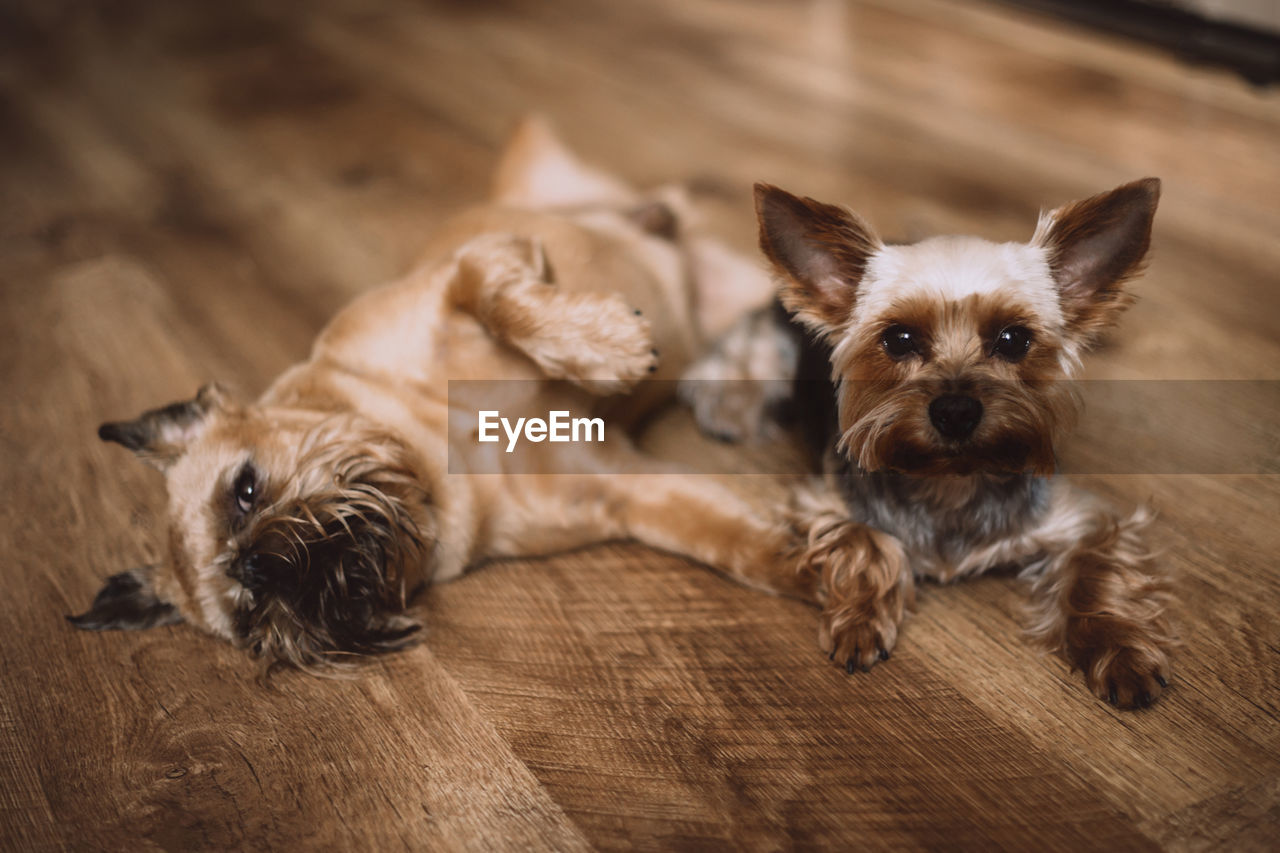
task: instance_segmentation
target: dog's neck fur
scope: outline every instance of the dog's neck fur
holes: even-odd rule
[[[894,472],[868,472],[841,458],[834,472],[852,519],[894,535],[909,549],[918,574],[934,565],[943,570],[977,550],[1028,529],[1049,507],[1050,479],[1029,474],[914,477]]]

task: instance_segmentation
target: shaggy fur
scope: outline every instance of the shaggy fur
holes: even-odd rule
[[[76,625],[85,629],[144,628],[183,620],[252,652],[267,668],[287,666],[328,674],[363,656],[400,649],[419,637],[420,617],[408,608],[414,591],[429,581],[448,581],[479,562],[500,557],[545,554],[626,537],[703,562],[745,583],[814,599],[814,585],[805,581],[823,553],[821,574],[850,574],[874,536],[836,540],[811,528],[831,518],[812,506],[813,483],[762,490],[745,477],[692,475],[642,454],[626,430],[661,401],[671,382],[637,383],[640,378],[677,379],[708,334],[726,330],[746,300],[767,301],[769,276],[699,232],[677,188],[642,194],[576,160],[540,122],[520,129],[498,168],[493,202],[448,221],[427,247],[423,261],[400,280],[369,291],[337,315],[316,341],[310,358],[284,372],[255,403],[241,404],[213,384],[195,398],[101,427],[101,438],[124,445],[163,473],[169,500],[170,558],[162,565],[112,578]],[[494,407],[513,418],[559,410],[607,419],[603,443],[540,446],[539,454],[506,454],[476,440],[476,410]],[[506,380],[481,386],[497,395],[496,406],[476,404],[455,380]]]
[[[1123,707],[1146,706],[1167,686],[1174,636],[1168,619],[1169,583],[1140,538],[1150,512],[1119,517],[1095,499],[1053,478],[1056,446],[1078,418],[1078,400],[1070,385],[1083,353],[1131,300],[1123,285],[1142,271],[1160,184],[1148,178],[1042,215],[1031,242],[999,245],[968,237],[937,238],[906,246],[885,245],[861,219],[845,210],[761,184],[756,189],[762,249],[778,273],[783,314],[763,312],[740,322],[690,374],[744,382],[687,383],[682,392],[707,430],[742,437],[763,431],[778,405],[777,380],[793,377],[792,406],[810,416],[806,432],[817,439],[816,454],[844,499],[842,520],[830,520],[811,541],[804,565],[812,565],[824,607],[819,641],[848,672],[869,666],[892,651],[914,576],[948,581],[1002,566],[1019,566],[1032,589],[1030,637],[1080,669],[1093,693]],[[833,541],[845,542],[856,561],[827,570],[825,552]],[[760,365],[782,365],[782,372],[759,373]]]

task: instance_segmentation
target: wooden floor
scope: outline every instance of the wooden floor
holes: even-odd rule
[[[1036,657],[1017,637],[1017,585],[1007,577],[924,591],[891,663],[850,679],[816,652],[814,611],[760,596],[677,560],[623,544],[544,561],[491,566],[428,594],[428,642],[345,682],[286,675],[263,687],[242,654],[180,626],[141,634],[78,634],[61,617],[84,607],[105,575],[157,558],[163,538],[158,478],[93,436],[98,422],[183,396],[215,377],[253,394],[304,352],[325,318],[353,294],[404,269],[429,230],[458,205],[480,198],[500,142],[522,112],[544,110],[583,154],[641,184],[680,177],[717,190],[712,224],[744,250],[753,246],[748,187],[756,179],[857,206],[893,236],[957,230],[1024,240],[1038,209],[1151,173],[1166,179],[1152,265],[1138,306],[1089,369],[1096,378],[1280,380],[1280,94],[996,5],[918,0],[784,2],[519,0],[485,4],[380,0],[58,3],[8,2],[0,13],[0,580],[0,848],[162,848],[777,849],[782,848],[1271,849],[1280,835],[1280,482],[1273,472],[1094,477],[1090,485],[1124,503],[1152,498],[1163,512],[1157,537],[1179,579],[1184,641],[1171,690],[1154,710],[1123,714],[1092,698],[1059,660]]]

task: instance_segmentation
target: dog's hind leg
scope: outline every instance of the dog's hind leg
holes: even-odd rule
[[[489,552],[479,556],[544,555],[609,540],[632,539],[664,551],[691,558],[754,588],[816,602],[814,583],[795,568],[806,543],[806,536],[794,529],[787,496],[792,487],[780,478],[765,476],[703,475],[663,467],[650,459],[643,464],[614,467],[611,473],[525,475],[504,480],[501,511],[495,513]]]
[[[548,377],[568,380],[595,394],[619,393],[656,370],[658,354],[653,345],[649,322],[617,294],[570,292],[555,286],[541,243],[537,238],[498,233],[481,235],[466,243],[456,255],[457,272],[450,291],[454,303],[480,320],[492,336],[527,355]]]

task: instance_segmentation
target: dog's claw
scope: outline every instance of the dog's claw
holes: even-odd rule
[[[885,661],[889,660],[890,656],[890,652],[881,646],[879,649],[879,656],[880,660]]]
[[[851,675],[855,672],[856,666],[854,659],[851,656],[846,662],[846,674]]]
[[[1087,673],[1086,680],[1091,694],[1121,709],[1141,709],[1157,705],[1163,690],[1170,683],[1160,670],[1168,665],[1162,655],[1156,659],[1145,650],[1122,647],[1111,651],[1106,667],[1099,667],[1096,660],[1081,659],[1077,665]]]

